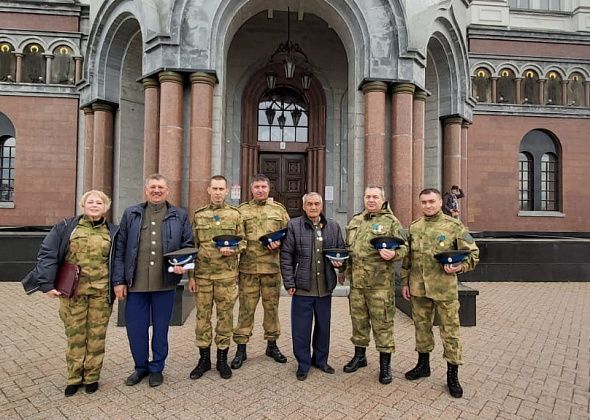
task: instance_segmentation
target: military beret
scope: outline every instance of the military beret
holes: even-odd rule
[[[198,251],[195,247],[188,247],[186,248],[182,248],[178,250],[170,252],[163,254],[163,256],[168,258],[168,262],[172,265],[182,265],[186,264],[190,262],[195,258]]]
[[[462,261],[467,258],[467,257],[471,251],[469,250],[449,250],[451,251],[446,251],[435,254],[434,257],[441,264],[456,264]]]
[[[405,240],[401,238],[393,236],[379,236],[369,240],[376,250],[385,249],[394,250],[398,248],[405,243]]]
[[[259,236],[259,241],[265,246],[266,246],[273,242],[281,240],[286,234],[287,232],[287,228],[285,228],[269,233],[261,236],[260,238]]]
[[[233,235],[219,235],[212,238],[212,239],[215,243],[217,247],[221,248],[222,247],[237,247],[242,239],[242,237],[241,236]]]
[[[323,252],[328,259],[332,261],[343,261],[349,258],[350,256],[350,252],[348,249],[342,248],[331,248],[329,249],[324,249]]]

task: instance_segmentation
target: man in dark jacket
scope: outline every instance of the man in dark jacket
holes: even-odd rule
[[[331,295],[337,281],[336,267],[343,270],[343,263],[328,260],[323,253],[323,249],[336,248],[344,248],[345,244],[339,226],[335,221],[326,219],[321,212],[323,207],[322,197],[317,192],[311,192],[303,196],[303,207],[305,214],[288,222],[288,231],[282,245],[280,259],[281,270],[284,286],[292,297],[291,320],[293,351],[298,363],[296,376],[298,380],[305,380],[312,365],[326,373],[333,374],[334,370],[328,363],[331,310]],[[312,322],[315,316],[315,321],[312,344]],[[344,276],[339,274],[337,280],[344,281]],[[310,344],[313,349],[313,356],[310,351]]]
[[[169,272],[163,254],[194,245],[190,224],[185,210],[173,206],[166,201],[169,191],[166,178],[159,174],[149,175],[145,183],[145,192],[147,202],[131,206],[125,210],[121,220],[119,234],[116,242],[114,272],[112,278],[114,288],[117,299],[127,298],[125,309],[126,328],[132,354],[135,364],[135,370],[126,380],[126,385],[133,386],[149,375],[149,385],[153,387],[158,386],[163,382],[163,371],[168,351],[168,328],[172,313],[176,287],[182,277],[183,269],[179,266],[174,267],[173,272]],[[148,362],[149,356],[149,338],[150,314],[153,327],[152,342],[152,360]]]

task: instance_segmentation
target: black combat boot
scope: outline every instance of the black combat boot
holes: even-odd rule
[[[237,350],[234,358],[231,363],[231,368],[234,369],[239,369],[242,365],[245,360],[247,360],[246,344],[238,344],[237,346]]]
[[[391,357],[391,353],[380,352],[380,365],[379,382],[382,384],[388,384],[392,382],[392,376],[390,367]]]
[[[228,379],[232,377],[232,372],[227,362],[227,357],[229,349],[228,348],[224,349],[217,349],[217,357],[216,368],[220,375],[224,379]]]
[[[417,364],[413,369],[405,373],[406,379],[410,380],[414,380],[418,379],[422,377],[429,377],[431,373],[429,362],[429,353],[418,353],[419,356]]]
[[[359,368],[367,366],[366,351],[366,347],[355,346],[355,353],[352,359],[344,366],[343,371],[346,373],[351,373],[357,371]]]
[[[190,372],[190,379],[198,379],[202,377],[204,373],[210,370],[211,366],[210,347],[204,348],[199,348],[200,356],[197,366]]]
[[[447,362],[447,383],[449,390],[450,395],[455,398],[461,398],[463,394],[463,390],[459,382],[458,375],[458,365],[450,364],[452,363]]]
[[[267,344],[266,352],[265,354],[270,357],[273,358],[276,362],[281,363],[285,363],[287,362],[287,358],[281,353],[276,343],[276,341],[273,341],[269,340]]]

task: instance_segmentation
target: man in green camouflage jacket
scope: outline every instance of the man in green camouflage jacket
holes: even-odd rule
[[[355,372],[358,368],[367,366],[366,349],[370,340],[371,326],[377,349],[380,353],[380,366],[379,381],[384,384],[391,383],[392,379],[390,367],[391,355],[395,350],[393,330],[395,308],[394,295],[394,261],[402,259],[408,250],[405,244],[396,250],[382,249],[377,251],[369,241],[376,236],[401,236],[401,224],[392,212],[385,200],[383,187],[370,186],[365,189],[364,198],[364,210],[352,218],[346,228],[346,243],[352,252],[347,267],[347,277],[350,281],[349,304],[353,330],[351,340],[355,347],[354,357],[342,369],[347,373]]]
[[[462,364],[461,352],[458,290],[456,274],[472,270],[479,261],[479,251],[471,235],[459,220],[444,214],[441,209],[443,204],[440,192],[435,189],[424,189],[419,196],[424,216],[411,224],[409,230],[410,236],[409,241],[410,251],[404,259],[402,267],[402,293],[404,298],[411,301],[413,322],[415,326],[416,351],[420,354],[416,367],[405,374],[407,379],[412,380],[430,376],[429,354],[434,348],[432,325],[435,305],[440,318],[440,333],[444,349],[444,357],[447,361],[447,383],[452,397],[461,398],[463,391],[458,379],[458,365]],[[441,264],[434,258],[434,254],[454,249],[471,251],[465,260],[457,264]]]
[[[238,346],[235,356],[231,364],[232,369],[239,369],[247,358],[246,347],[253,330],[254,316],[258,302],[261,296],[264,310],[263,326],[264,330],[264,339],[268,341],[266,355],[281,363],[286,363],[287,359],[280,351],[276,343],[280,333],[280,325],[278,311],[279,300],[282,283],[280,275],[279,253],[280,241],[276,241],[267,246],[263,246],[259,240],[260,236],[285,228],[289,219],[285,207],[269,198],[270,186],[270,180],[264,175],[256,175],[250,183],[253,199],[248,202],[241,204],[238,208],[242,216],[247,242],[246,251],[240,256],[239,271],[239,314],[238,323],[234,331],[233,338]]]
[[[196,342],[199,349],[200,357],[197,365],[190,373],[190,379],[198,379],[207,371],[211,369],[210,349],[212,340],[211,316],[214,302],[216,307],[216,330],[215,343],[217,347],[217,359],[216,368],[222,378],[229,379],[233,374],[226,361],[233,329],[233,310],[238,294],[237,285],[239,253],[246,248],[245,240],[240,241],[238,247],[224,247],[218,248],[212,238],[219,235],[236,235],[244,238],[243,224],[239,211],[225,202],[228,191],[226,178],[220,175],[212,177],[207,191],[210,196],[210,203],[196,210],[193,219],[192,226],[195,245],[199,250],[197,257],[195,270],[189,272],[188,290],[194,293],[196,312]]]

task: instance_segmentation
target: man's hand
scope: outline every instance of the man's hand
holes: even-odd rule
[[[446,274],[453,274],[461,272],[463,268],[462,264],[446,264],[442,266],[444,267],[443,268]]]
[[[176,265],[171,267],[173,268],[173,273],[181,275],[185,273],[185,272],[189,270],[186,270],[182,267],[184,266]]]
[[[127,294],[127,286],[125,285],[118,285],[114,287],[114,289],[115,295],[117,300],[124,300]]]
[[[188,290],[192,293],[196,293],[198,289],[195,279],[191,278],[189,278],[187,285]]]
[[[403,286],[401,292],[402,290],[402,295],[405,300],[410,301],[411,297],[410,292],[410,290],[408,286]]]
[[[290,288],[286,291],[288,291],[289,296],[293,296],[295,294],[296,290],[296,288]]]
[[[55,298],[61,296],[62,293],[56,290],[57,289],[52,289],[45,294],[51,298]]]
[[[343,266],[343,262],[341,261],[331,260],[331,263],[334,268],[339,268]]]
[[[276,249],[280,248],[281,243],[280,239],[279,241],[274,241],[267,245],[267,248],[272,251],[272,250],[276,250]]]
[[[345,277],[345,273],[338,273],[337,278],[338,283],[341,285],[343,285],[346,279]]]
[[[451,212],[451,216],[456,218],[457,217],[458,217],[460,213],[459,210],[455,209],[451,209],[450,214]]]
[[[232,255],[235,254],[235,249],[231,247],[220,247],[219,250],[222,256],[227,257]]]
[[[392,260],[395,256],[396,254],[395,250],[384,249],[380,249],[379,251],[381,258],[387,261],[388,261]]]

